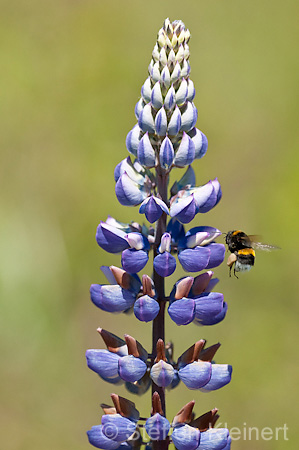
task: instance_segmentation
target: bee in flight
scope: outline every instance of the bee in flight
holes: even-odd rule
[[[238,278],[235,272],[241,272],[248,271],[254,266],[255,258],[255,249],[270,251],[279,248],[277,247],[259,242],[257,236],[247,235],[240,230],[234,230],[228,232],[225,239],[228,246],[228,249],[231,253],[227,260],[227,264],[230,268],[229,274],[231,277],[231,272],[233,267],[235,277]]]

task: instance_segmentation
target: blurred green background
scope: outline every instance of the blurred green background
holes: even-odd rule
[[[86,368],[84,349],[103,347],[95,329],[100,325],[119,335],[130,333],[150,349],[151,325],[137,322],[133,316],[112,316],[97,309],[90,303],[88,291],[91,283],[105,281],[98,268],[103,264],[120,264],[120,257],[106,254],[95,244],[95,227],[110,214],[124,222],[138,219],[138,210],[120,206],[114,196],[113,167],[127,155],[124,138],[135,123],[134,107],[145,79],[157,32],[166,17],[183,20],[191,32],[191,75],[197,91],[195,102],[199,112],[198,126],[209,138],[209,150],[204,159],[194,163],[199,185],[217,176],[221,182],[224,195],[220,205],[205,216],[197,216],[193,224],[213,225],[225,231],[239,227],[249,234],[261,234],[265,241],[282,247],[279,252],[257,254],[256,267],[239,279],[229,278],[225,264],[215,270],[229,308],[226,320],[215,327],[199,328],[193,325],[178,329],[167,320],[166,337],[174,339],[176,357],[197,339],[206,338],[209,344],[222,342],[217,362],[233,364],[233,382],[220,391],[204,394],[180,387],[166,395],[169,419],[189,400],[196,399],[196,413],[200,414],[216,406],[220,409],[221,421],[231,427],[281,427],[287,423],[289,440],[258,440],[234,441],[232,449],[278,450],[298,448],[296,409],[298,401],[298,251],[299,189],[298,122],[298,3],[294,0],[256,0],[241,2],[236,0],[184,1],[103,1],[55,0],[50,1],[1,1],[0,45],[1,49],[1,160],[0,281],[1,301],[0,328],[1,449],[10,450],[81,450],[90,448],[84,431],[100,421],[100,402],[109,402],[109,393],[114,391],[135,401],[142,414],[149,415],[149,393],[141,399],[128,394],[124,389],[106,384]],[[183,274],[177,270],[169,284]]]

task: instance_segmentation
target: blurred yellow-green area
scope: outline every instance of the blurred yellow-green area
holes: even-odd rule
[[[233,441],[232,449],[278,450],[298,448],[296,409],[299,395],[298,332],[299,203],[298,74],[298,24],[299,4],[294,0],[215,0],[153,1],[55,0],[48,2],[33,0],[1,1],[0,45],[1,49],[1,129],[0,280],[1,302],[0,324],[1,448],[8,450],[86,450],[90,448],[85,433],[92,426],[100,423],[100,402],[110,403],[109,393],[114,391],[133,400],[144,417],[150,413],[150,393],[138,399],[120,387],[106,384],[85,365],[86,348],[104,348],[96,329],[101,326],[121,336],[125,333],[133,335],[150,351],[151,325],[138,322],[134,316],[110,315],[99,310],[89,300],[89,284],[106,282],[99,269],[101,265],[120,264],[120,255],[108,255],[98,247],[94,238],[96,226],[110,214],[121,221],[141,220],[137,209],[118,205],[114,191],[113,168],[128,155],[125,145],[126,134],[135,125],[134,107],[145,79],[157,33],[166,17],[183,20],[191,32],[191,76],[196,88],[195,103],[199,112],[197,125],[209,138],[209,149],[205,158],[193,164],[200,185],[217,176],[222,184],[223,199],[212,212],[196,216],[192,225],[212,225],[222,230],[243,229],[247,234],[261,234],[266,242],[280,246],[282,250],[271,253],[258,253],[254,270],[237,279],[229,277],[225,263],[214,271],[220,282],[217,288],[230,306],[226,318],[219,326],[199,328],[192,325],[178,328],[167,317],[166,338],[174,340],[176,357],[201,337],[211,344],[222,342],[216,362],[232,364],[234,369],[231,385],[207,395],[181,386],[167,393],[167,408],[169,420],[188,401],[195,399],[197,416],[217,406],[222,426],[237,427],[242,431],[241,439]],[[243,430],[250,427],[273,429],[266,439],[244,436]],[[179,268],[168,282],[168,289],[184,273]],[[287,441],[281,432],[274,431],[287,424]]]

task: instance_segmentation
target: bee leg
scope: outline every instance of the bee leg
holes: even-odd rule
[[[234,275],[238,280],[239,278],[236,274],[235,267],[234,270]]]

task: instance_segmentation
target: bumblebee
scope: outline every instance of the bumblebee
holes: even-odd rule
[[[229,275],[231,276],[232,267],[234,270],[234,276],[237,278],[236,272],[243,272],[248,271],[254,266],[255,260],[255,249],[259,249],[267,251],[278,249],[277,247],[259,242],[257,236],[246,235],[245,233],[240,230],[235,230],[227,232],[225,240],[229,250],[232,254],[228,257],[227,264],[230,269]]]

